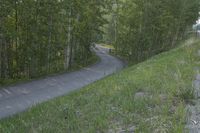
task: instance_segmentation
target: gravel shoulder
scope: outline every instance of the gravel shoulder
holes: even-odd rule
[[[199,73],[196,77],[195,81],[193,83],[194,92],[195,96],[195,101],[194,99],[195,104],[191,105],[187,105],[187,120],[186,129],[188,129],[189,133],[200,133],[200,75]]]

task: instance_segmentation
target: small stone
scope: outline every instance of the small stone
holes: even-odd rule
[[[149,96],[144,92],[137,92],[134,97],[135,100],[139,99],[143,99]]]
[[[200,81],[200,75],[199,73],[196,77],[196,80]]]
[[[122,130],[118,132],[120,133],[134,133],[135,129],[135,126],[133,126],[129,128],[126,130]]]
[[[185,60],[181,60],[180,59],[179,64],[186,64],[186,61]]]
[[[128,131],[131,133],[134,133],[135,129],[135,126],[131,126],[133,127],[130,127]]]
[[[161,101],[162,102],[168,101],[166,100],[168,99],[167,95],[163,94],[160,94],[159,97]]]
[[[199,71],[200,69],[199,67],[194,67],[194,71],[195,69],[196,73],[200,73]]]

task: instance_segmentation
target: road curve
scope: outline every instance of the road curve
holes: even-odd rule
[[[106,49],[97,45],[95,51],[97,55],[101,58],[101,61],[94,65],[86,68],[84,68],[78,71],[68,73],[55,76],[49,77],[39,80],[32,81],[27,83],[17,85],[4,88],[0,88],[0,119],[5,118],[24,111],[29,108],[37,104],[54,98],[60,96],[64,95],[70,92],[81,88],[91,83],[109,75],[113,73],[122,69],[125,65],[121,60],[108,54],[108,49]]]

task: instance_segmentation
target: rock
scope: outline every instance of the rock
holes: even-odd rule
[[[136,92],[134,96],[134,100],[145,99],[151,99],[153,96],[151,94],[147,92],[141,92],[143,91],[139,92]]]
[[[196,71],[196,73],[200,73],[199,69],[200,71],[199,67],[194,67],[194,71]]]
[[[135,101],[137,99],[143,99],[147,97],[148,95],[144,92],[137,92],[138,93],[135,93],[134,97]]]
[[[178,63],[183,65],[187,63],[185,60],[180,60]]]
[[[163,102],[167,101],[168,98],[167,95],[163,94],[160,94],[159,97],[161,102]]]
[[[135,126],[132,126],[126,129],[126,130],[121,127],[115,128],[117,129],[112,129],[108,130],[108,133],[134,133],[136,128]]]
[[[135,129],[135,126],[131,126],[133,127],[130,127],[128,131],[131,133],[134,133]]]
[[[200,56],[200,50],[198,50],[198,56]]]
[[[193,86],[195,90],[194,89],[195,98],[198,99],[200,98],[200,81],[199,80],[195,80],[193,83]]]
[[[134,133],[135,129],[135,126],[133,126],[131,127],[126,130],[122,130],[118,133]]]
[[[196,80],[200,81],[200,75],[199,73],[196,77]]]

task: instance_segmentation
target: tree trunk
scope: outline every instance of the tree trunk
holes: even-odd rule
[[[19,63],[18,65],[19,61],[18,55],[19,57],[18,52],[18,7],[17,3],[18,5],[18,0],[15,0],[15,33],[16,31],[15,39],[14,43],[15,41],[16,52],[15,50],[16,55],[15,53],[16,67],[17,67],[16,71],[17,77],[19,73]]]
[[[72,35],[71,31],[72,33],[71,29],[72,27],[71,26],[72,20],[71,16],[72,14],[72,10],[70,6],[69,16],[68,21],[68,35],[67,36],[68,40],[66,44],[65,51],[65,62],[64,67],[66,71],[70,66],[70,59],[71,57],[70,58],[71,52],[70,54],[71,50],[71,33]]]
[[[0,32],[0,80],[2,77],[2,62],[3,64],[2,60],[3,62],[2,55],[2,50],[3,40],[3,36]]]
[[[50,28],[48,28],[49,30],[48,43],[48,51],[47,55],[48,53],[47,58],[47,68],[49,69],[47,69],[49,73],[51,70],[51,65],[50,67],[51,63],[51,47],[52,43],[51,45],[52,41],[52,15],[50,15],[50,23],[48,27]]]

